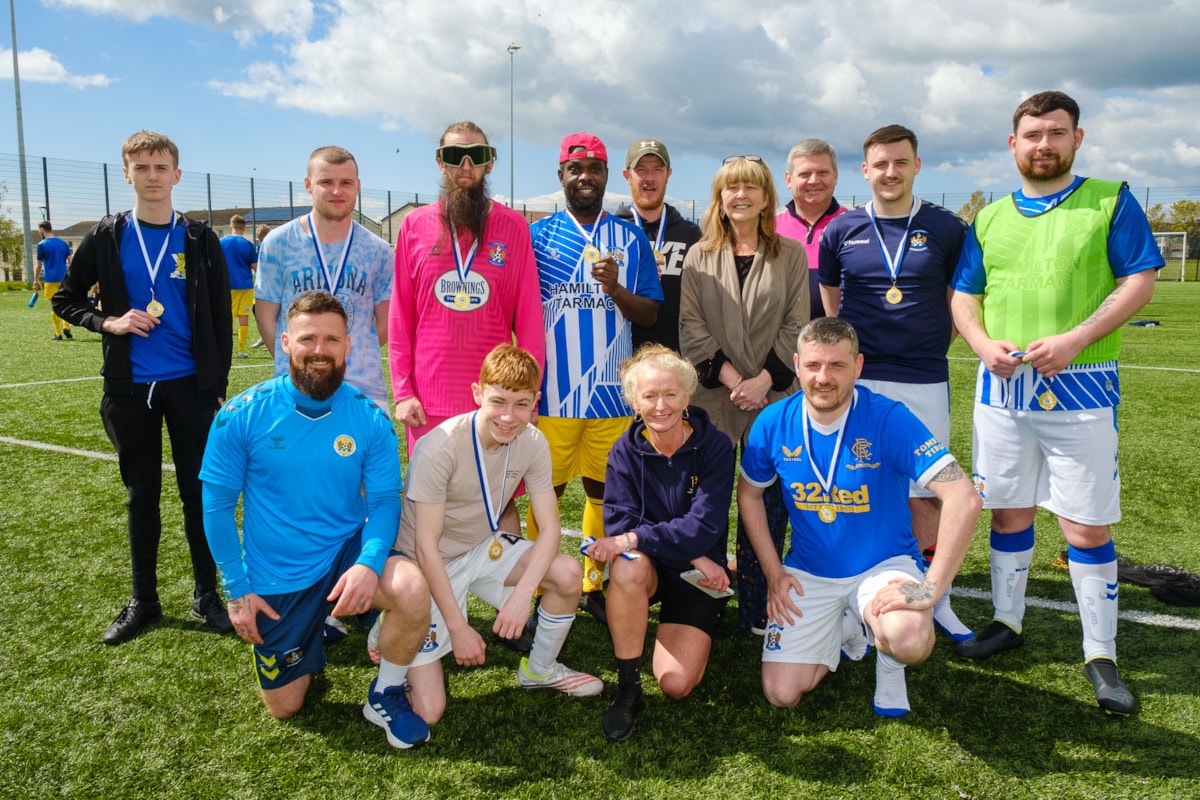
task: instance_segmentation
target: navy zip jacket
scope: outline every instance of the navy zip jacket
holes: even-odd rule
[[[690,405],[687,419],[694,432],[671,458],[656,451],[644,434],[645,423],[636,420],[614,445],[607,461],[604,500],[604,526],[607,537],[617,537],[631,531],[638,536],[637,549],[666,567],[682,571],[691,569],[691,560],[705,555],[721,566],[727,566],[727,543],[735,464],[734,448],[728,437],[713,426],[705,410]]]
[[[120,256],[120,240],[126,229],[127,212],[103,218],[87,233],[78,248],[62,284],[52,300],[54,312],[71,323],[102,334],[104,392],[112,394],[132,394],[131,335],[115,335],[101,331],[105,317],[124,315],[130,307]],[[223,252],[215,234],[206,223],[185,218],[186,295],[192,334],[191,347],[197,370],[196,377],[201,396],[215,404],[226,397],[232,350],[232,318],[228,274]],[[90,287],[99,282],[102,312],[94,310],[86,300]]]

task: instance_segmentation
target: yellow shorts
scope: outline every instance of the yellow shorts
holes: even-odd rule
[[[235,289],[230,291],[231,299],[231,312],[233,317],[249,316],[252,311],[254,303],[254,288],[249,289]]]
[[[577,475],[600,482],[604,481],[608,455],[617,439],[627,430],[631,422],[631,417],[586,419],[539,417],[537,426],[547,440],[552,458],[552,480],[554,487],[566,484]]]

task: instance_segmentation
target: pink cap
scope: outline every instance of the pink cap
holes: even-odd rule
[[[596,158],[608,163],[607,152],[604,144],[597,136],[584,132],[578,132],[567,136],[563,139],[560,147],[559,162],[561,164],[569,160],[584,158]]]

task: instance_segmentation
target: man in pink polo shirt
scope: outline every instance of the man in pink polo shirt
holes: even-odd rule
[[[793,198],[776,217],[776,230],[780,234],[799,241],[805,246],[809,269],[815,271],[818,265],[819,244],[823,230],[831,220],[846,211],[834,197],[838,176],[836,151],[827,141],[813,138],[804,140],[793,146],[788,155],[785,182]],[[815,272],[810,272],[810,319],[825,316]]]

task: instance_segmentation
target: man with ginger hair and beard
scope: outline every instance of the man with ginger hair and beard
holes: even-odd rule
[[[476,409],[471,389],[485,357],[497,345],[515,343],[532,354],[541,366],[545,358],[545,332],[536,266],[527,222],[521,214],[490,200],[486,176],[492,171],[497,153],[484,132],[472,121],[459,121],[446,128],[434,153],[443,177],[439,201],[410,212],[402,222],[396,244],[395,273],[389,319],[389,358],[396,418],[406,426],[409,454],[418,438],[449,418]],[[520,533],[516,514],[507,514],[502,529]]]

